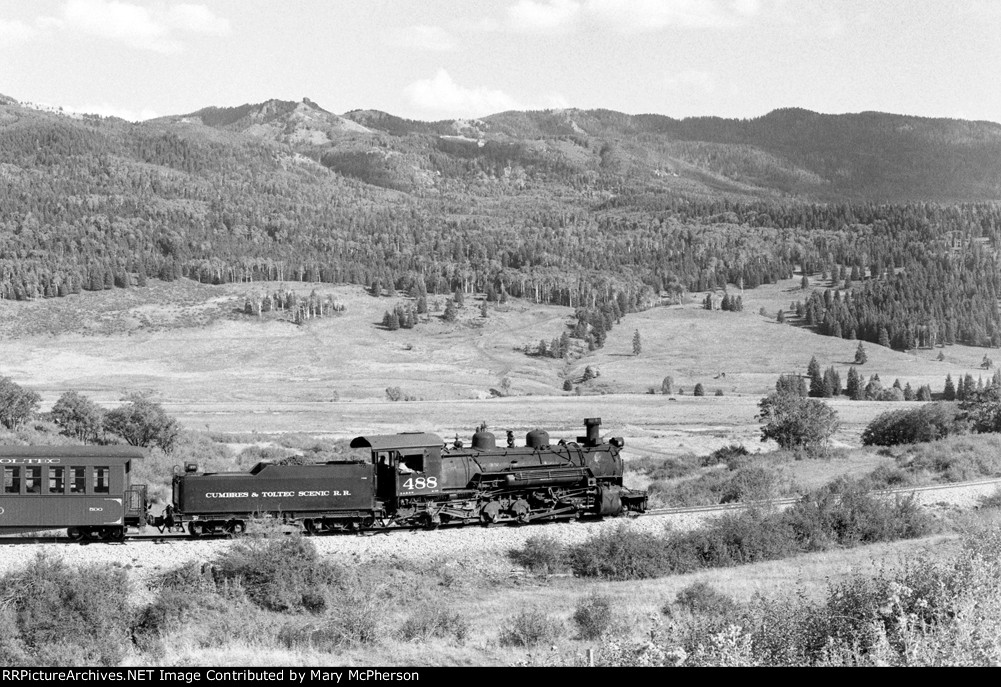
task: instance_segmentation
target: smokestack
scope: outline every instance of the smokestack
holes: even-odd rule
[[[587,446],[597,446],[601,444],[600,432],[601,418],[585,418],[584,423],[586,428]]]

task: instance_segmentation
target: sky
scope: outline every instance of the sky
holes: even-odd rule
[[[0,0],[0,93],[22,101],[135,120],[192,112],[204,107],[308,98],[333,113],[372,108],[418,120],[476,117],[511,109],[605,108],[633,114],[656,113],[678,118],[692,116],[759,117],[779,107],[799,107],[826,113],[873,111],[1001,122],[1001,0],[418,0]]]

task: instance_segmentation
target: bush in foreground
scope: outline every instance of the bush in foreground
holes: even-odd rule
[[[425,642],[433,638],[453,638],[461,644],[469,634],[469,622],[461,615],[437,604],[427,604],[410,613],[401,627],[400,634],[403,639],[409,641]]]
[[[574,574],[580,577],[597,577],[614,580],[642,579],[783,558],[807,551],[824,550],[833,546],[849,546],[921,536],[931,531],[933,521],[920,510],[912,498],[902,498],[891,502],[866,494],[863,483],[846,482],[810,494],[790,509],[780,512],[752,509],[736,514],[722,516],[696,530],[660,535],[631,528],[624,524],[613,530],[607,530],[567,548],[567,559]]]
[[[128,579],[124,570],[107,566],[90,566],[72,568],[60,560],[40,555],[24,569],[5,574],[0,580],[0,665],[78,666],[83,665],[114,666],[122,662],[129,644],[129,626],[130,612],[127,602]]]
[[[537,609],[530,610],[526,609],[506,621],[500,630],[499,641],[502,646],[525,647],[529,648],[542,644],[549,644],[563,636],[566,632],[566,628],[562,622]]]
[[[598,639],[607,634],[612,630],[616,622],[615,610],[610,597],[595,593],[593,593],[580,599],[576,604],[572,618],[581,639],[590,640]]]
[[[534,535],[527,538],[522,548],[509,551],[509,557],[515,564],[519,565],[536,574],[548,575],[558,573],[567,570],[567,564],[565,558],[565,544],[552,535]]]
[[[301,536],[274,538],[247,537],[236,543],[213,561],[215,577],[219,580],[238,581],[251,601],[262,608],[274,611],[304,610],[316,613],[322,612],[327,606],[325,591],[328,586],[339,581],[340,570],[321,559],[314,544]]]
[[[908,559],[900,569],[883,569],[873,576],[857,576],[830,585],[821,601],[788,594],[776,599],[758,598],[722,620],[711,604],[704,611],[692,604],[693,617],[680,617],[654,629],[649,638],[639,643],[607,641],[595,652],[597,665],[690,666],[857,666],[997,665],[1001,658],[1001,567],[1001,526],[971,533],[959,554],[945,561],[923,556]],[[700,600],[707,592],[689,588],[689,595]]]

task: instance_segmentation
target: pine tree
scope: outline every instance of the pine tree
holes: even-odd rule
[[[454,322],[457,317],[457,308],[455,303],[453,300],[449,300],[446,305],[443,316],[442,317],[444,321],[449,322]]]
[[[889,335],[885,327],[881,327],[879,331],[878,338],[878,345],[883,347],[890,348],[891,344]]]
[[[853,400],[862,400],[864,393],[864,389],[861,377],[855,368],[851,367],[848,371],[846,391],[847,395]]]
[[[833,366],[832,366],[824,372],[823,389],[824,397],[835,397],[840,396],[842,390],[840,376]]]
[[[823,376],[818,361],[814,355],[808,365],[807,374],[810,380],[809,395],[813,397],[823,397]]]
[[[642,349],[641,344],[641,339],[639,331],[635,329],[632,341],[632,349],[634,355],[639,355]]]
[[[784,310],[780,309],[777,314],[776,318],[778,323],[784,323],[785,321],[785,317]]]
[[[956,388],[950,374],[947,374],[943,394],[944,401],[954,401],[956,398]]]
[[[860,341],[856,350],[854,362],[857,365],[862,365],[866,363],[868,359],[867,354],[862,342]]]

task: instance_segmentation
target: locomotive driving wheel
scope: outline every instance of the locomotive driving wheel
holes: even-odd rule
[[[531,518],[531,508],[528,502],[523,499],[519,499],[511,505],[510,510],[511,513],[515,518],[518,524],[525,524],[529,522]]]

